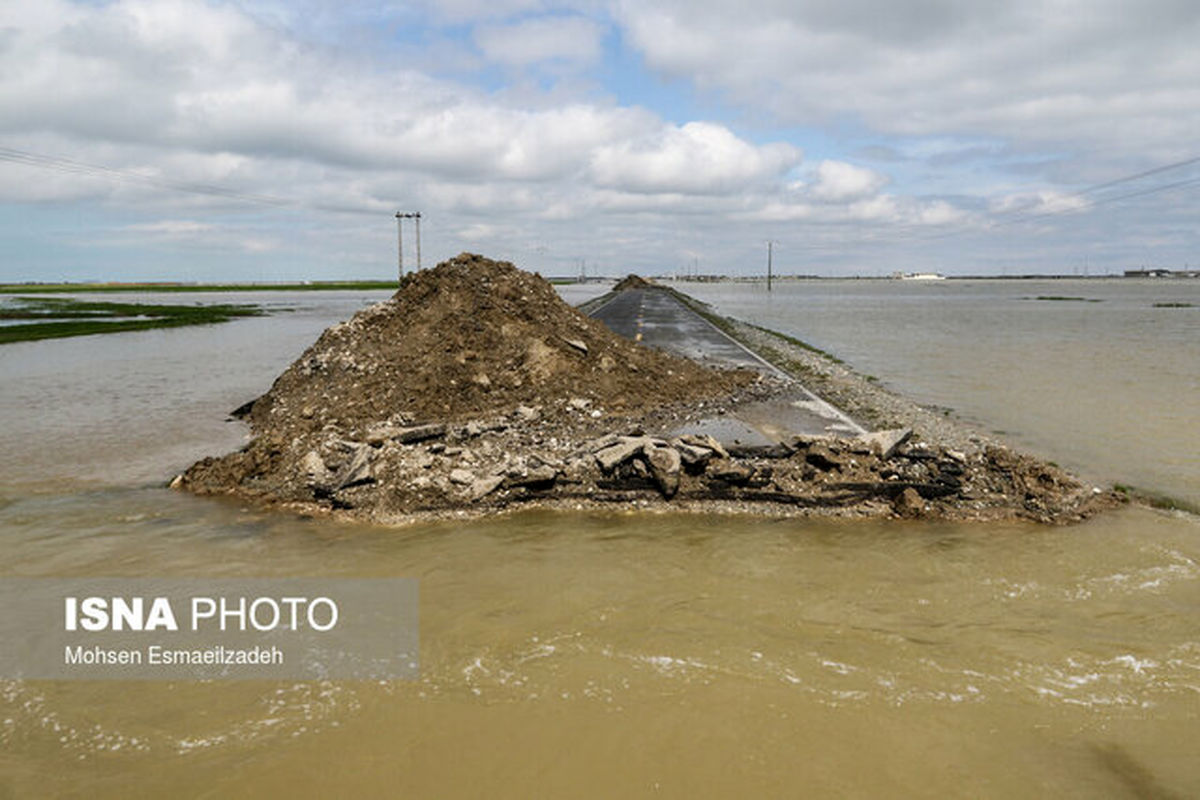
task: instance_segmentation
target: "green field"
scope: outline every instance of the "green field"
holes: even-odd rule
[[[0,284],[0,294],[34,294],[148,292],[237,292],[260,291],[330,291],[353,290],[395,290],[398,284],[393,281],[361,281],[303,282],[297,283],[211,284],[149,283],[52,283]]]
[[[80,301],[71,298],[22,296],[13,298],[13,304],[0,306],[0,320],[25,320],[12,325],[0,325],[0,344],[56,338],[224,322],[237,317],[259,316],[265,313],[259,306],[229,304],[177,305]]]

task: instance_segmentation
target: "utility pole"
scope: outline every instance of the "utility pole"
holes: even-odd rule
[[[397,221],[398,243],[398,270],[399,280],[403,280],[404,275],[403,260],[403,239],[402,230],[403,220],[401,212],[397,212],[395,215]]]
[[[415,212],[414,217],[415,217],[416,249],[417,269],[419,272],[422,268],[421,257],[421,248],[420,225],[421,216],[420,212]]]
[[[768,248],[767,271],[767,290],[770,292],[772,288],[772,273],[773,251],[773,240],[767,240]]]
[[[420,212],[398,212],[394,215],[397,221],[398,231],[398,266],[399,278],[403,279],[404,275],[403,258],[403,241],[402,228],[404,219],[413,219],[415,224],[417,270],[420,271],[421,267]]]

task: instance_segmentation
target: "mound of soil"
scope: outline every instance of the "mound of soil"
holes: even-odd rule
[[[631,289],[647,289],[653,287],[650,282],[635,274],[630,274],[614,285],[612,292],[619,292]]]
[[[434,268],[408,276],[392,298],[328,329],[248,410],[255,438],[240,451],[197,462],[171,484],[200,494],[228,494],[314,513],[334,513],[383,522],[404,522],[424,514],[485,513],[529,504],[569,508],[612,506],[984,520],[1005,518],[1070,523],[1116,504],[1113,494],[1088,486],[1052,466],[973,435],[959,435],[942,421],[852,375],[832,374],[841,367],[777,334],[728,323],[792,373],[802,373],[878,422],[885,416],[901,427],[856,438],[798,437],[763,448],[685,432],[688,426],[763,400],[795,397],[789,379],[746,371],[718,370],[630,342],[563,302],[547,281],[507,264],[465,253]]]
[[[431,269],[406,275],[394,297],[328,329],[249,409],[253,429],[291,436],[332,425],[349,432],[400,415],[412,420],[454,422],[521,405],[541,405],[560,398],[578,398],[614,412],[634,414],[672,403],[722,395],[755,379],[751,372],[715,371],[691,361],[633,344],[565,303],[548,282],[509,263],[464,253]]]

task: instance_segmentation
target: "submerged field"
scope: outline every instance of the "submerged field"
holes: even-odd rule
[[[258,316],[265,313],[259,306],[240,304],[158,304],[88,301],[59,297],[15,297],[0,309],[0,344],[77,336],[225,322],[236,317]]]
[[[34,283],[0,284],[0,294],[131,293],[169,293],[254,292],[285,291],[289,292],[394,290],[398,284],[394,281],[358,280],[342,281],[310,281],[291,283],[230,283],[210,284],[204,283],[186,284],[149,282],[137,283]]]
[[[245,427],[225,421],[230,409],[259,394],[326,328],[386,294],[308,293],[274,299],[293,313],[234,319],[226,325],[18,344],[0,350],[0,529],[9,576],[415,577],[421,584],[421,676],[410,682],[266,681],[0,681],[0,797],[261,796],[657,796],[1022,797],[1107,798],[1200,796],[1193,732],[1200,717],[1200,523],[1192,514],[1133,506],[1067,527],[916,520],[769,519],[631,513],[532,513],[393,529],[267,512],[239,503],[167,491],[165,480],[203,455],[224,453],[244,444]],[[1200,303],[1200,283],[1112,283],[1100,288],[1021,283],[825,282],[766,291],[752,286],[689,287],[723,313],[796,336],[910,394],[1096,477],[1200,500],[1200,405],[1200,349],[1192,310],[1154,309],[1153,302]],[[1055,292],[1103,297],[1104,303],[1036,303],[1020,298]]]

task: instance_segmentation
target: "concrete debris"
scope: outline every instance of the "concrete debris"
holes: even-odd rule
[[[691,446],[703,448],[710,450],[719,458],[728,459],[730,454],[727,451],[715,438],[710,435],[703,435],[687,434],[679,437],[680,441]]]
[[[518,405],[514,411],[514,415],[519,421],[529,422],[538,419],[540,415],[540,409],[536,407],[532,407],[524,405]]]
[[[679,453],[681,457],[682,463],[690,467],[703,467],[714,456],[714,451],[710,448],[686,443],[678,438],[672,441],[672,445]]]
[[[723,458],[710,463],[707,473],[710,477],[723,482],[736,485],[742,485],[748,483],[753,473],[751,466]]]
[[[669,446],[663,446],[652,444],[644,450],[651,474],[664,496],[668,498],[674,497],[679,488],[680,482],[681,458],[679,451]]]
[[[335,489],[339,491],[346,488],[369,482],[374,480],[371,468],[371,458],[373,450],[369,445],[360,445],[352,457],[337,473],[332,482]]]
[[[878,431],[861,435],[859,439],[868,446],[880,458],[886,460],[891,458],[899,447],[909,441],[912,436],[912,430],[907,428]]]
[[[446,424],[432,423],[397,429],[392,438],[402,444],[410,444],[444,436],[446,432]]]
[[[509,484],[513,486],[534,487],[543,487],[555,482],[559,474],[556,468],[546,463],[529,470],[519,477],[509,477]]]
[[[331,477],[330,472],[323,460],[316,451],[309,450],[300,461],[300,468],[310,482],[314,484],[329,484]]]
[[[588,353],[588,347],[586,343],[578,339],[564,339],[565,343],[576,350],[585,355]]]
[[[468,491],[468,499],[473,502],[479,500],[490,494],[502,485],[505,479],[503,475],[493,475],[486,477],[477,479],[472,482]]]
[[[616,443],[595,452],[594,456],[597,462],[605,472],[611,472],[614,468],[641,453],[648,441],[645,437],[619,437]]]

